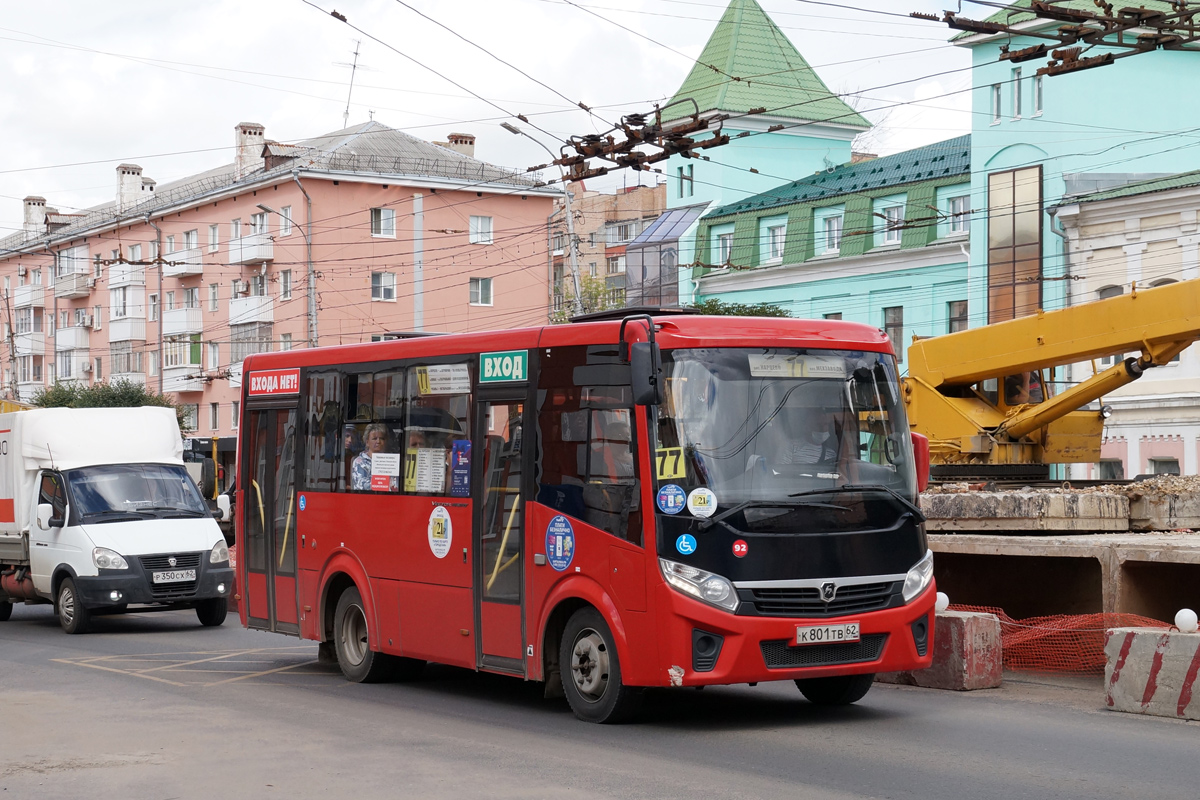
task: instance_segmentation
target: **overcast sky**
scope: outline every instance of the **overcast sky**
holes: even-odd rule
[[[453,130],[477,135],[477,158],[520,169],[547,160],[541,148],[498,127],[520,112],[554,138],[604,131],[605,125],[562,98],[584,102],[605,120],[648,109],[677,90],[727,4],[721,0],[443,0],[210,0],[203,2],[57,0],[6,5],[0,28],[0,82],[6,97],[0,108],[0,236],[21,226],[21,198],[34,193],[66,213],[114,199],[117,163],[134,162],[161,184],[232,160],[233,127],[242,120],[262,123],[270,140],[294,141],[342,128],[356,41],[360,58],[349,107],[351,125],[371,118],[429,140],[442,140]],[[945,43],[951,33],[944,25],[839,7],[846,4],[895,14],[913,11],[939,12],[945,0],[759,0],[833,92],[859,94],[855,104],[878,126],[867,146],[881,155],[959,135],[969,130],[969,53]],[[439,26],[438,22],[530,75],[524,76]],[[362,33],[329,16],[334,8]],[[529,129],[553,149],[551,136]],[[635,173],[613,180],[638,182]]]

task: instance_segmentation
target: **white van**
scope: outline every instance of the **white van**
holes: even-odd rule
[[[0,621],[10,618],[13,602],[54,603],[62,628],[69,633],[84,633],[95,614],[194,608],[202,625],[213,626],[223,623],[234,581],[225,539],[210,510],[182,461],[182,441],[173,409],[172,408],[37,409],[0,415]]]

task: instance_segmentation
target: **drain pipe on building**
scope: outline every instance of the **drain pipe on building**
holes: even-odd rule
[[[151,220],[151,215],[146,213],[146,223],[156,230],[155,262],[157,267],[158,299],[158,317],[156,321],[158,325],[157,350],[158,394],[163,395],[164,391],[163,324],[163,272],[162,239],[161,229]]]
[[[1058,208],[1052,207],[1045,210],[1050,219],[1049,231],[1062,239],[1063,247],[1064,301],[1064,309],[1072,306],[1072,298],[1071,285],[1072,281],[1070,240],[1065,231],[1060,229],[1060,223],[1057,218]],[[1073,364],[1067,364],[1065,368],[1064,378],[1068,386],[1073,383]],[[1072,474],[1072,465],[1068,464],[1062,467],[1066,478],[1077,477]],[[1103,398],[1099,398],[1098,402],[1102,408],[1104,406]]]

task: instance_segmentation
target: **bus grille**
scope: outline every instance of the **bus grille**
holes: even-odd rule
[[[156,600],[169,600],[190,598],[195,595],[198,583],[201,554],[196,553],[173,554],[176,561],[175,567],[170,565],[168,560],[173,555],[167,554],[139,557],[139,561],[146,572],[152,598]],[[153,571],[195,569],[197,573],[197,580],[165,584],[154,584],[152,580]]]
[[[744,596],[750,603],[758,616],[781,616],[815,618],[831,617],[875,611],[889,607],[898,595],[896,582],[882,582],[839,587],[835,600],[829,603],[822,602],[818,588],[756,588],[749,590],[749,597]]]
[[[863,636],[859,642],[796,646],[791,646],[788,640],[764,641],[760,644],[766,666],[771,669],[829,666],[873,661],[879,659],[886,641],[888,634],[868,634]]]

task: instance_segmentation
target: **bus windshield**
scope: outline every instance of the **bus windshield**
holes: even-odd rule
[[[873,487],[911,503],[916,499],[916,481],[909,432],[893,356],[860,351],[770,348],[680,349],[662,353],[666,400],[659,406],[655,460],[659,488],[674,483],[690,497],[700,486],[709,489],[714,505],[726,507],[748,502],[795,504],[807,494],[836,493]]]

